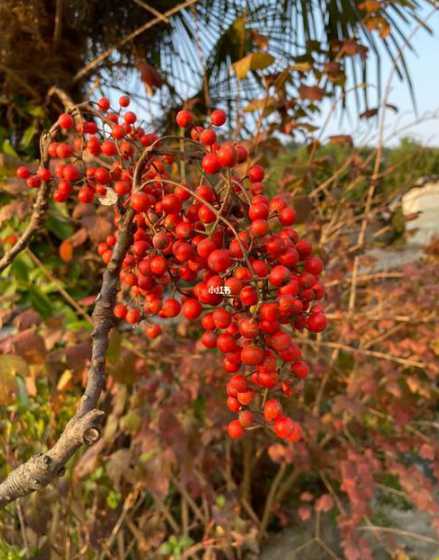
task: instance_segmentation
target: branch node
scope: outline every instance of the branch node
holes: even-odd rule
[[[83,438],[84,443],[89,446],[95,443],[100,439],[101,433],[99,429],[95,427],[92,427],[85,431]]]

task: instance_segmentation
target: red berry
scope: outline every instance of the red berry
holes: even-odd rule
[[[235,148],[230,144],[224,144],[217,150],[216,154],[220,164],[223,167],[232,167],[235,165],[237,157]]]
[[[258,165],[254,165],[249,169],[248,174],[249,180],[253,183],[260,182],[264,179],[265,173],[264,169],[262,166]]]
[[[327,325],[327,321],[326,316],[322,313],[315,313],[311,314],[307,321],[307,328],[312,332],[321,332],[325,329]]]
[[[322,272],[323,268],[323,263],[321,259],[319,257],[315,256],[310,256],[305,259],[304,263],[304,267],[305,271],[306,271],[316,276],[317,276]]]
[[[183,303],[182,308],[182,312],[185,317],[190,320],[194,320],[194,319],[198,318],[202,311],[202,307],[198,300],[194,299],[188,299]]]
[[[218,172],[221,167],[220,161],[219,160],[216,154],[212,153],[208,153],[203,157],[202,162],[202,167],[206,174],[214,174]]]
[[[16,176],[19,178],[24,180],[29,178],[31,174],[30,170],[25,166],[19,166],[16,171]]]
[[[124,95],[119,98],[119,104],[121,107],[125,107],[129,106],[130,102],[130,98],[128,96]]]
[[[67,130],[73,127],[74,121],[71,115],[67,113],[62,113],[58,119],[58,123],[61,128]]]
[[[239,298],[243,305],[250,306],[256,304],[258,301],[258,296],[256,291],[254,287],[250,286],[246,286],[240,291]]]
[[[234,420],[228,424],[227,429],[229,437],[233,439],[238,439],[244,436],[245,432],[239,420]]]
[[[264,350],[258,347],[254,346],[245,346],[241,352],[241,360],[243,364],[248,365],[256,365],[261,363],[264,359]]]
[[[28,178],[26,182],[28,187],[31,188],[39,188],[41,184],[41,180],[39,176],[37,175],[33,175]]]
[[[270,399],[265,402],[264,409],[264,416],[267,422],[271,422],[277,419],[282,413],[282,407],[279,401],[275,399]]]
[[[127,313],[127,306],[121,303],[117,303],[119,304],[116,304],[113,311],[116,318],[123,319],[125,318]]]
[[[274,430],[277,436],[281,438],[286,439],[290,435],[294,428],[294,423],[290,418],[283,416],[276,418],[274,425]]]
[[[208,147],[216,142],[216,134],[214,130],[212,129],[205,129],[200,133],[199,138],[200,142]]]
[[[185,128],[189,126],[192,123],[193,117],[192,113],[186,110],[182,110],[177,113],[176,117],[176,121],[177,125],[181,128]]]
[[[131,125],[135,123],[137,119],[137,117],[135,113],[131,111],[129,111],[125,113],[124,118],[125,122],[129,125]]]
[[[226,271],[230,267],[232,263],[230,256],[230,252],[226,249],[216,249],[209,254],[208,261],[208,265],[210,269],[217,273]]]
[[[107,97],[103,97],[97,103],[100,109],[105,112],[110,108],[110,102]]]
[[[276,265],[278,266],[273,267],[269,275],[269,283],[276,287],[279,287],[287,283],[290,279],[290,272],[285,266],[281,265]]]
[[[151,200],[150,196],[143,192],[139,191],[132,194],[130,200],[130,204],[133,209],[137,212],[145,212],[149,208],[151,204]]]
[[[248,152],[246,148],[242,145],[238,143],[235,147],[237,163],[242,163],[246,160],[248,156]]]
[[[161,333],[161,329],[160,325],[156,324],[151,324],[146,326],[144,330],[145,334],[148,338],[153,339],[157,338]]]
[[[279,216],[279,220],[281,224],[285,226],[289,226],[295,223],[296,219],[296,213],[294,209],[289,207],[285,207],[280,211]]]
[[[223,309],[218,309],[213,312],[213,313],[212,317],[216,328],[224,329],[228,327],[230,324],[232,316],[231,315],[227,310]]]
[[[291,371],[300,379],[304,379],[308,376],[309,370],[309,369],[306,363],[302,361],[299,361],[294,363],[291,367]]]
[[[223,110],[219,109],[217,109],[212,112],[211,117],[211,123],[215,126],[221,126],[225,123],[227,118],[226,114]]]
[[[127,311],[126,316],[125,318],[127,322],[131,324],[135,324],[139,322],[140,318],[140,312],[137,308],[132,308]]]
[[[250,427],[253,423],[254,419],[253,414],[251,411],[247,410],[242,410],[239,414],[239,421],[241,425],[245,428]]]
[[[180,312],[181,306],[179,302],[173,298],[169,298],[163,302],[162,308],[160,312],[160,317],[171,318],[177,316]]]

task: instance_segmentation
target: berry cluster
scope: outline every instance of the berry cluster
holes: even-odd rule
[[[44,181],[54,181],[54,201],[64,202],[74,193],[81,203],[114,202],[114,233],[97,247],[105,264],[111,260],[122,216],[130,208],[134,215],[133,239],[121,269],[119,301],[114,308],[114,316],[133,325],[141,324],[147,337],[153,339],[160,335],[162,320],[182,316],[191,321],[198,321],[202,329],[201,344],[223,354],[224,369],[230,376],[227,382],[227,407],[238,417],[227,425],[230,437],[239,438],[250,428],[265,424],[280,438],[293,442],[301,438],[301,426],[283,413],[279,395],[292,396],[295,382],[306,378],[309,370],[293,337],[294,330],[318,333],[325,329],[327,321],[320,302],[325,292],[319,280],[324,265],[308,241],[300,238],[293,226],[297,215],[283,195],[271,197],[264,194],[264,167],[251,163],[246,147],[239,143],[219,142],[216,129],[226,122],[226,113],[219,109],[212,112],[209,127],[196,126],[191,112],[182,109],[175,117],[180,136],[161,138],[138,127],[135,112],[123,110],[129,105],[129,98],[122,96],[119,111],[113,111],[107,98],[88,108],[89,119],[75,122],[70,114],[62,114],[58,121],[58,139],[49,143],[48,154],[54,159],[53,172],[42,167],[33,176],[27,167],[19,167],[16,174],[34,189]]]

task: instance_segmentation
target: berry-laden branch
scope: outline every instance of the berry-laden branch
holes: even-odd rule
[[[40,138],[40,167],[36,175],[31,177],[29,170],[25,167],[18,168],[17,173],[20,178],[27,179],[27,185],[31,188],[39,188],[38,192],[34,205],[30,221],[21,235],[15,243],[0,259],[0,273],[11,264],[18,254],[26,248],[35,232],[42,226],[48,207],[49,199],[52,188],[51,175],[48,169],[50,156],[49,155],[49,147],[51,143],[56,136],[60,128],[59,122],[55,122],[50,129],[42,134]],[[67,94],[58,88],[52,87],[48,92],[48,98],[55,96],[59,98],[66,109],[73,114],[76,120],[81,121],[80,109],[80,105],[74,105],[73,102]]]
[[[48,206],[49,198],[51,190],[51,182],[47,180],[43,180],[38,176],[30,178],[28,174],[28,180],[32,180],[39,188],[30,220],[24,231],[16,242],[0,259],[0,273],[9,266],[15,258],[29,243],[33,235],[42,225]],[[40,142],[41,164],[41,169],[46,169],[49,160],[48,151],[48,147],[57,133],[59,127],[57,123],[47,132],[43,133]],[[22,179],[27,173],[23,167],[22,169]],[[34,186],[30,183],[29,186]]]
[[[204,332],[200,342],[208,349],[217,349],[223,356],[224,371],[231,375],[226,384],[227,409],[238,416],[227,425],[228,435],[234,440],[259,427],[292,444],[302,438],[301,426],[285,414],[280,399],[290,398],[298,391],[310,371],[293,336],[305,329],[311,333],[323,332],[327,323],[322,304],[324,289],[320,281],[324,263],[313,251],[312,245],[293,228],[296,213],[281,194],[271,197],[263,194],[265,172],[261,164],[248,166],[249,154],[243,144],[224,141],[218,130],[228,119],[224,110],[216,109],[210,114],[210,126],[193,125],[194,115],[184,109],[176,115],[180,147],[186,144],[193,149],[175,152],[168,143],[173,137],[162,137],[143,131],[134,112],[125,110],[130,104],[129,97],[121,96],[117,110],[106,97],[95,103],[82,105],[84,118],[75,125],[72,114],[64,113],[58,119],[59,132],[47,148],[48,155],[55,159],[54,178],[45,168],[46,179],[55,185],[53,197],[57,203],[68,203],[74,195],[79,202],[89,204],[101,203],[112,207],[115,231],[96,247],[106,267],[93,315],[92,353],[88,382],[76,414],[55,446],[45,454],[35,457],[12,473],[0,487],[0,505],[49,483],[84,441],[94,441],[100,436],[96,425],[102,413],[95,409],[105,381],[105,362],[109,333],[116,319],[143,327],[146,337],[153,339],[162,333],[157,318],[170,319],[179,315],[190,321],[199,321]],[[19,168],[18,176],[28,181],[29,186],[39,182],[26,168]],[[179,181],[174,180],[176,156],[180,158]]]

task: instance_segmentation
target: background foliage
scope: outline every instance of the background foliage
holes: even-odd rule
[[[31,196],[13,177],[18,158],[34,160],[38,133],[58,109],[59,99],[48,95],[52,85],[62,84],[69,95],[78,100],[89,87],[105,88],[106,83],[135,89],[139,74],[154,101],[173,109],[184,102],[203,113],[208,101],[231,105],[236,134],[247,137],[247,127],[257,133],[247,144],[269,169],[268,189],[292,193],[299,215],[299,227],[310,231],[327,265],[325,278],[330,326],[323,336],[299,340],[314,372],[291,403],[290,412],[304,426],[305,440],[293,446],[281,444],[263,431],[256,431],[247,442],[226,442],[223,427],[229,418],[223,403],[224,380],[214,354],[198,347],[196,328],[179,321],[154,343],[132,328],[113,332],[108,359],[109,373],[103,407],[107,414],[102,440],[70,462],[66,475],[43,492],[16,503],[1,512],[0,558],[259,558],[265,537],[289,526],[307,526],[310,537],[296,554],[317,554],[319,558],[417,558],[413,544],[422,540],[426,559],[439,549],[439,506],[436,498],[439,474],[438,417],[438,245],[434,241],[416,263],[390,270],[377,268],[369,254],[371,248],[403,246],[407,239],[399,199],[419,177],[439,175],[439,151],[405,139],[395,149],[354,146],[351,137],[339,136],[320,143],[311,121],[324,98],[345,85],[344,72],[356,80],[351,61],[364,73],[369,59],[361,46],[384,40],[394,57],[404,40],[397,26],[416,17],[417,5],[405,3],[365,3],[249,2],[244,12],[241,3],[200,2],[117,49],[82,80],[73,79],[90,61],[153,17],[140,3],[90,2],[2,2],[1,69],[2,79],[2,155],[0,203],[0,242],[7,248],[30,212]],[[0,475],[53,442],[73,412],[87,371],[90,346],[90,315],[102,269],[94,247],[109,234],[109,215],[88,205],[51,203],[45,229],[0,277],[0,410]],[[418,535],[390,525],[385,513],[387,504],[406,511],[425,511],[436,534]],[[327,544],[322,523],[338,529],[340,545]],[[149,6],[162,12],[174,8],[176,2],[151,2]],[[195,88],[184,88],[186,67],[193,71]],[[376,112],[365,101],[360,110]],[[251,55],[257,51],[266,54],[258,61]],[[194,55],[205,64],[192,67]],[[358,243],[363,224],[367,235]],[[6,27],[5,13],[15,23]],[[201,47],[204,59],[194,54]],[[171,122],[168,114],[159,125]]]

